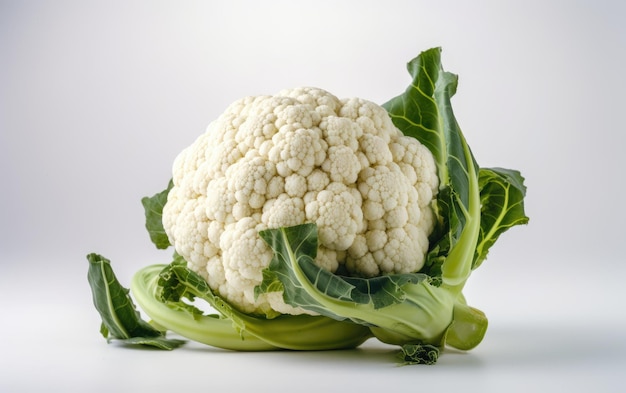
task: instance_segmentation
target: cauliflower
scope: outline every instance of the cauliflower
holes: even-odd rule
[[[168,188],[152,196],[142,198],[149,237],[158,249],[177,248],[172,263],[148,265],[134,274],[129,291],[159,329],[141,319],[128,290],[118,282],[106,257],[93,253],[86,256],[90,264],[88,276],[95,306],[102,318],[100,333],[108,340],[173,349],[184,341],[166,338],[167,331],[215,347],[242,351],[354,349],[372,337],[401,349],[399,358],[406,364],[434,364],[445,345],[466,351],[481,343],[489,323],[484,313],[468,304],[462,292],[471,273],[484,262],[490,248],[508,228],[529,223],[523,207],[526,190],[522,173],[513,169],[480,167],[455,119],[450,100],[457,88],[457,76],[442,69],[439,47],[417,55],[406,67],[413,79],[406,91],[380,106],[357,97],[342,100],[319,88],[299,88],[268,96],[249,97],[236,101],[176,158]],[[195,300],[206,301],[218,314],[206,314],[195,306]]]
[[[315,264],[332,272],[339,270],[350,275],[367,278],[392,273],[416,272],[422,268],[430,234],[435,222],[432,204],[438,189],[437,170],[432,153],[416,139],[405,135],[394,126],[384,107],[362,99],[354,98],[340,100],[329,92],[316,88],[295,88],[270,96],[246,97],[231,104],[222,115],[209,125],[206,132],[176,158],[173,169],[173,185],[163,210],[163,227],[176,250],[188,263],[188,267],[206,279],[210,287],[234,306],[247,313],[265,314],[272,311],[289,314],[311,313],[285,304],[279,292],[255,296],[254,288],[262,282],[262,272],[270,263],[273,253],[258,235],[260,230],[315,222],[319,230],[319,248]]]

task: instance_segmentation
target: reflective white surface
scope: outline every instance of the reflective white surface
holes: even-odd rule
[[[3,341],[0,359],[0,392],[64,391],[125,392],[141,390],[157,392],[215,389],[291,392],[302,389],[309,391],[321,389],[335,391],[348,388],[355,391],[373,392],[392,388],[461,390],[472,392],[538,392],[571,391],[619,392],[626,382],[626,317],[621,303],[626,296],[620,277],[626,272],[623,268],[597,280],[579,279],[577,274],[564,274],[560,282],[539,279],[526,284],[494,285],[491,290],[476,291],[473,286],[490,286],[495,277],[476,276],[467,292],[473,304],[485,310],[491,322],[483,342],[472,351],[464,352],[446,349],[435,366],[397,366],[396,349],[371,339],[356,350],[316,352],[270,352],[246,353],[225,351],[190,342],[172,352],[124,347],[114,343],[108,344],[99,334],[99,319],[92,305],[82,260],[71,269],[66,269],[63,277],[52,269],[44,267],[36,277],[26,267],[0,279],[3,296],[0,302],[4,315],[0,330]],[[51,258],[50,265],[64,265],[64,260]],[[124,285],[131,277],[118,275]]]
[[[158,391],[236,388],[258,391],[333,390],[378,391],[392,387],[473,391],[619,391],[626,381],[626,327],[623,237],[626,211],[623,207],[625,158],[624,95],[626,88],[626,7],[617,1],[357,1],[319,0],[314,2],[192,1],[7,1],[0,2],[0,272],[0,391]],[[433,46],[442,46],[444,68],[460,75],[458,94],[452,99],[457,118],[481,166],[517,167],[527,177],[529,226],[506,233],[467,285],[468,300],[491,318],[486,340],[471,353],[445,352],[435,367],[397,367],[389,348],[371,341],[356,351],[301,353],[230,353],[192,344],[172,352],[127,349],[102,341],[86,278],[86,253],[99,252],[111,259],[122,283],[129,283],[133,272],[145,264],[166,262],[170,253],[153,250],[143,227],[141,198],[165,188],[173,159],[232,101],[248,94],[269,94],[290,86],[316,85],[343,97],[358,96],[381,103],[403,91],[410,79],[403,65],[419,52]]]

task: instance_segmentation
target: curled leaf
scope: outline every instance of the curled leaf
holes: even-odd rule
[[[89,262],[88,279],[92,292],[94,305],[100,315],[102,320],[100,332],[108,341],[116,340],[126,344],[145,345],[167,350],[171,350],[183,344],[183,340],[165,338],[165,333],[161,331],[142,319],[129,294],[129,290],[120,284],[113,271],[109,260],[98,254],[92,253],[86,256]]]

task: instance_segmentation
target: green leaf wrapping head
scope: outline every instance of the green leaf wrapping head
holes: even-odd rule
[[[313,264],[317,243],[316,227],[312,224],[261,231],[261,236],[274,250],[274,258],[264,275],[264,281],[257,289],[258,294],[273,288],[282,288],[286,303],[340,320],[347,320],[368,326],[376,337],[387,343],[402,345],[408,362],[433,362],[433,349],[446,344],[462,349],[474,348],[482,339],[488,325],[484,314],[466,304],[462,290],[472,270],[483,261],[489,248],[504,231],[513,226],[527,222],[523,207],[525,188],[519,172],[501,169],[480,169],[455,119],[450,102],[457,86],[457,77],[443,70],[440,60],[440,49],[431,49],[416,58],[407,65],[414,81],[404,93],[384,105],[396,126],[428,147],[436,158],[440,187],[436,206],[440,224],[431,237],[431,244],[422,273],[394,274],[369,279],[346,277],[330,273]],[[429,360],[410,358],[427,356]]]
[[[428,276],[421,274],[396,274],[367,279],[340,276],[320,268],[313,262],[317,241],[317,227],[313,224],[304,224],[296,227],[264,230],[260,234],[274,250],[275,256],[266,274],[265,284],[281,283],[284,290],[284,297],[287,302],[338,320],[347,320],[370,327],[374,335],[386,342],[393,344],[399,344],[421,342],[440,345],[445,330],[450,323],[455,296],[452,292],[430,285]],[[416,312],[425,308],[425,312]]]

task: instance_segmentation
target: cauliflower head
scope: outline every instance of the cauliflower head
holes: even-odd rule
[[[262,282],[262,273],[274,255],[258,234],[260,230],[316,222],[319,234],[319,249],[315,263],[329,271],[364,277],[420,271],[423,264],[435,218],[432,207],[438,188],[436,165],[429,150],[412,137],[404,136],[393,124],[385,109],[375,103],[359,98],[339,99],[323,89],[306,87],[281,91],[275,95],[247,97],[232,103],[194,143],[182,151],[173,164],[173,185],[163,210],[163,227],[176,250],[188,263],[189,267],[206,279],[210,287],[234,306],[247,313],[269,314],[273,313],[300,314],[309,312],[285,304],[279,291],[255,297],[254,288]]]

